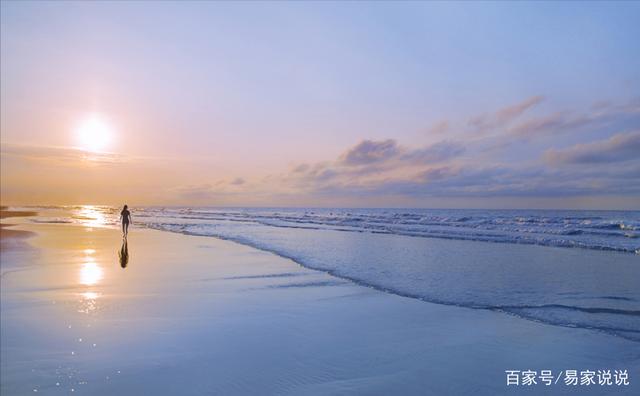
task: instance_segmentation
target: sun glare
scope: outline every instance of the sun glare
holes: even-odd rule
[[[107,149],[112,139],[112,130],[107,121],[97,115],[93,115],[86,118],[79,123],[76,131],[79,147],[84,150],[95,152],[99,152]]]
[[[82,267],[80,270],[80,282],[81,284],[89,286],[97,284],[103,277],[103,269],[96,263],[92,261],[88,261],[82,265]]]

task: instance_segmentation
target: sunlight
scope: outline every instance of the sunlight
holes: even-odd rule
[[[74,219],[78,220],[81,225],[92,228],[102,227],[106,227],[108,224],[108,219],[106,214],[99,207],[90,205],[84,205],[73,215]],[[96,251],[92,249],[86,249],[84,253],[90,254]]]
[[[79,306],[77,310],[78,313],[89,314],[93,313],[98,310],[99,306],[97,299],[101,296],[98,293],[89,291],[89,292],[79,294],[84,298],[79,302]]]
[[[81,293],[85,300],[94,300],[98,299],[100,295],[96,292],[93,292],[89,291],[87,292]]]
[[[91,261],[84,263],[80,271],[80,283],[84,285],[90,286],[95,284],[102,280],[104,271],[97,263]]]
[[[80,148],[87,151],[96,152],[104,151],[109,145],[113,137],[113,132],[108,122],[102,117],[98,115],[91,115],[82,120],[78,125],[76,129],[77,140]]]

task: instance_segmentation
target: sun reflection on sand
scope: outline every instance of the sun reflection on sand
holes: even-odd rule
[[[78,281],[81,285],[86,286],[82,292],[78,293],[79,301],[78,312],[88,314],[96,311],[99,307],[98,301],[102,296],[99,285],[104,278],[105,274],[105,269],[97,263],[100,261],[96,258],[97,249],[89,247],[85,247],[81,249],[84,256],[81,261],[78,276]]]
[[[104,276],[104,272],[102,268],[96,263],[92,261],[88,261],[83,264],[80,270],[80,282],[81,284],[89,286],[97,284]]]
[[[95,260],[93,256],[96,252],[96,249],[87,248],[83,250],[85,257],[79,271],[79,283],[87,287],[84,292],[79,293],[80,298],[78,312],[88,314],[97,310],[98,306],[97,300],[101,297],[101,293],[96,290],[96,287],[104,277],[104,270]]]
[[[80,294],[83,298],[78,309],[78,313],[90,314],[98,309],[98,304],[97,300],[100,296],[100,294],[96,292],[85,292]]]
[[[100,296],[100,294],[96,292],[90,291],[86,291],[88,292],[81,293],[81,297],[82,295],[85,300],[95,300],[99,298]]]

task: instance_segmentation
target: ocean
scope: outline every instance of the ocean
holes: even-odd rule
[[[557,326],[584,328],[604,332],[640,342],[640,211],[500,210],[380,209],[248,208],[146,207],[132,209],[133,225],[182,234],[216,237],[247,245],[291,259],[301,265],[386,292],[434,303],[495,311]],[[105,206],[40,208],[42,214],[31,221],[42,222],[73,222],[98,226],[117,226],[119,209]]]

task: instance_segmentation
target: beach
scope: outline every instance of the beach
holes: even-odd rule
[[[130,396],[329,396],[640,395],[640,44],[640,1],[6,1],[0,0],[0,396],[49,395]]]
[[[636,394],[640,360],[639,342],[592,330],[555,326],[493,311],[436,304],[388,293],[302,266],[289,259],[229,241],[208,237],[179,234],[133,227],[127,240],[128,259],[123,268],[121,232],[113,226],[37,223],[15,218],[13,230],[29,232],[28,248],[10,248],[2,254],[1,357],[2,395],[87,393],[91,395],[312,394],[489,394]],[[570,370],[628,369],[630,386],[568,386],[563,384],[523,386],[506,386],[505,370],[551,370],[555,373]]]
[[[5,250],[10,247],[16,247],[20,245],[23,240],[35,234],[28,231],[12,229],[15,224],[5,223],[0,223],[0,250]],[[27,217],[36,215],[36,212],[32,211],[9,211],[8,208],[4,207],[0,207],[0,219],[22,217]]]

